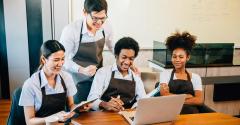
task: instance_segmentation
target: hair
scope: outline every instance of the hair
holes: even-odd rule
[[[190,55],[192,49],[195,44],[196,38],[196,36],[189,34],[191,33],[186,32],[186,31],[181,33],[177,31],[178,32],[176,32],[172,35],[167,38],[166,40],[166,44],[165,44],[167,48],[171,51],[171,54],[175,49],[179,48],[183,48],[186,51],[187,55]]]
[[[103,10],[105,10],[107,14],[108,6],[108,5],[106,1],[107,0],[85,0],[84,4],[84,8],[87,13],[92,13],[90,12],[95,11],[99,12]]]
[[[64,47],[61,43],[56,40],[49,40],[45,42],[44,42],[41,47],[40,50],[41,57],[40,58],[40,65],[38,69],[42,69],[43,65],[44,65],[41,59],[42,57],[42,56],[46,58],[47,58],[52,54],[59,51],[64,51],[65,53],[65,49]]]
[[[135,51],[135,57],[137,57],[139,50],[139,46],[137,42],[137,41],[130,37],[124,37],[120,39],[119,39],[115,45],[114,50],[114,54],[118,56],[120,53],[122,49],[131,49]]]

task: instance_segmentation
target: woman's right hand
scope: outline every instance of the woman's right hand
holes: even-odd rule
[[[164,96],[167,95],[169,95],[170,94],[168,85],[165,83],[161,83],[160,86],[160,94]]]
[[[96,73],[97,67],[94,65],[90,65],[88,66],[84,68],[85,67],[80,67],[78,71],[78,72],[88,76],[92,76]]]

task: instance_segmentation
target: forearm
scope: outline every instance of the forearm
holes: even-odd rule
[[[203,104],[203,100],[201,98],[197,97],[194,97],[190,98],[186,98],[185,103],[185,104],[194,105],[199,105]]]
[[[45,125],[45,118],[47,117],[41,118],[33,117],[35,118],[32,118],[26,121],[27,123],[27,125]]]

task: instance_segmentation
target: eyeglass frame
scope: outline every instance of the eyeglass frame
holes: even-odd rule
[[[90,12],[89,14],[90,16],[93,21],[94,22],[98,22],[100,20],[102,23],[105,22],[108,17],[107,15],[103,18],[94,17]]]

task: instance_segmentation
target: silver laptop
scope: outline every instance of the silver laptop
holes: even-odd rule
[[[179,95],[175,95],[165,96],[155,97],[145,98],[138,100],[137,105],[136,111],[124,111],[120,112],[124,117],[131,125],[144,124],[149,124],[163,122],[174,121],[180,113],[185,100],[186,95],[185,94],[181,94]]]

